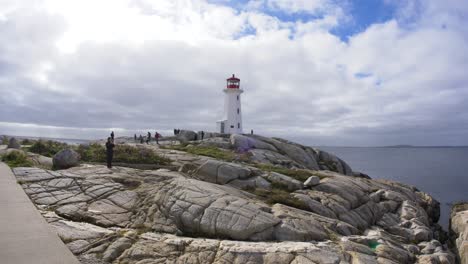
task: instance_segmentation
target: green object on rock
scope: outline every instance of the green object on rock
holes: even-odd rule
[[[380,244],[379,242],[375,241],[369,241],[368,245],[374,252],[376,249]]]

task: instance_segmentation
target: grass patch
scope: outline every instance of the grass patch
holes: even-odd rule
[[[119,162],[133,164],[150,164],[169,165],[171,162],[171,160],[165,157],[159,155],[154,151],[148,148],[142,147],[136,147],[128,145],[116,145],[114,149],[113,162]],[[96,162],[106,162],[106,150],[104,146],[99,144],[92,144],[88,145],[80,145],[75,149],[81,156],[81,161]]]
[[[238,157],[234,152],[226,150],[223,150],[216,147],[208,146],[185,145],[179,145],[167,146],[164,148],[187,152],[192,154],[206,156],[218,159],[220,160],[232,162],[233,161],[238,160]]]
[[[264,201],[268,204],[272,205],[277,203],[282,204],[296,208],[304,210],[309,210],[309,207],[304,202],[297,198],[292,196],[289,192],[283,189],[278,188],[279,186],[272,185],[273,188],[271,190],[259,189],[249,188],[243,189],[260,197]]]
[[[18,167],[29,167],[33,166],[33,162],[29,160],[27,155],[24,152],[20,151],[13,151],[9,153],[2,156],[2,161],[6,163],[9,167],[13,168]]]
[[[68,144],[49,140],[45,141],[44,140],[41,140],[34,142],[27,150],[33,153],[34,153],[49,157],[52,157],[57,153],[62,150],[70,147]]]
[[[256,164],[255,166],[260,169],[264,171],[271,172],[276,172],[293,178],[302,182],[306,181],[310,176],[314,175],[315,171],[313,171],[302,169],[290,169],[267,164]]]

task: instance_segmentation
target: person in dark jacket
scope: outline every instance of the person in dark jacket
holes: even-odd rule
[[[143,144],[143,137],[140,133],[139,139],[141,144]]]
[[[146,142],[148,145],[151,140],[151,134],[149,131],[147,134],[147,138]]]
[[[110,135],[112,140],[113,142],[114,140],[114,131],[112,131]]]
[[[154,136],[155,134],[155,138],[156,142],[159,146],[159,139],[161,135],[157,132],[155,132]]]
[[[112,168],[113,150],[113,149],[115,146],[115,145],[111,137],[109,137],[106,143],[106,148],[107,166],[108,168]]]
[[[201,131],[201,140],[205,139],[204,138],[204,131]]]
[[[134,134],[134,139],[135,143],[137,140],[137,136],[138,135]]]

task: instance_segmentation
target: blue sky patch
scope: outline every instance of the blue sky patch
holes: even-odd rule
[[[362,79],[370,77],[374,74],[370,73],[358,72],[360,73],[355,73],[354,76],[358,79]]]
[[[398,4],[393,3],[383,0],[350,0],[347,2],[335,0],[334,3],[344,10],[345,16],[350,18],[342,21],[340,25],[330,30],[330,33],[337,36],[343,41],[347,42],[350,37],[364,31],[373,24],[384,23],[395,18],[398,8]],[[284,22],[307,22],[323,18],[326,14],[325,10],[318,9],[314,14],[307,11],[301,11],[292,13],[276,8],[269,8],[265,0],[258,11],[278,19]],[[209,0],[210,3],[215,4],[228,6],[239,11],[246,10],[246,7],[250,1],[248,0]],[[339,2],[344,2],[340,4]]]

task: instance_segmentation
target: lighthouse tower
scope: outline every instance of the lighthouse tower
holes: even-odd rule
[[[243,91],[240,87],[240,79],[236,78],[234,74],[231,77],[227,79],[227,84],[226,89],[223,90],[225,94],[224,112],[223,119],[217,122],[217,128],[218,132],[222,133],[231,134],[239,134],[243,133],[242,130],[241,100],[240,96]]]

